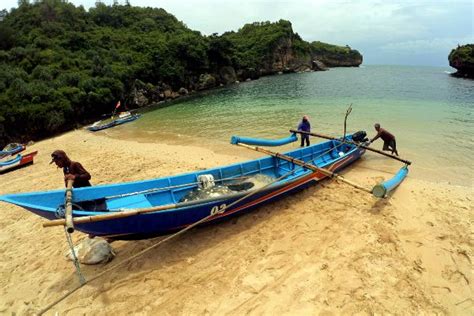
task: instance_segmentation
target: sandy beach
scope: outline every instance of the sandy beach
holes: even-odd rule
[[[469,187],[423,181],[409,176],[390,198],[378,200],[369,195],[365,195],[344,184],[329,180],[280,201],[266,205],[252,212],[219,224],[194,229],[133,261],[88,284],[50,310],[47,315],[112,315],[136,314],[141,315],[258,315],[421,314],[471,315],[474,309],[472,261],[474,257],[472,233],[473,211],[473,189]],[[213,151],[204,144],[198,146],[157,143],[141,143],[129,140],[122,140],[78,130],[36,143],[27,149],[40,151],[33,166],[0,175],[0,194],[56,189],[63,188],[62,171],[49,163],[51,152],[56,149],[64,149],[73,160],[80,161],[91,174],[93,185],[152,178],[237,162],[261,155],[229,147],[229,151]],[[73,265],[64,255],[68,248],[62,227],[42,228],[43,219],[18,207],[0,203],[0,313],[8,315],[33,314],[76,286],[78,282]],[[389,177],[396,171],[397,164],[387,160],[388,170],[372,166],[365,157],[344,171],[346,177],[368,185]],[[129,257],[157,242],[159,238],[152,240],[113,242],[117,257],[107,265],[81,266],[86,279],[94,276],[105,268]],[[72,235],[76,243],[87,236],[78,232]]]

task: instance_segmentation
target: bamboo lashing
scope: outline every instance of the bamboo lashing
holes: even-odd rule
[[[305,134],[308,135],[322,138],[326,139],[339,141],[343,142],[347,144],[355,145],[358,147],[363,148],[370,151],[375,152],[380,154],[391,158],[402,162],[410,166],[412,162],[408,160],[392,155],[376,149],[371,148],[367,146],[353,142],[354,141],[344,140],[344,141],[339,138],[337,138],[321,134],[311,132],[307,132],[294,130],[290,130],[290,132],[295,133]]]
[[[334,178],[352,186],[367,193],[373,194],[371,190],[351,181],[346,179],[342,176],[336,173],[330,171],[326,169],[317,167],[314,165],[306,163],[298,159],[278,153],[270,151],[266,149],[259,147],[255,147],[244,144],[238,143],[237,145],[242,147],[270,155],[274,157],[288,161],[311,170],[320,172],[329,177]]]
[[[73,180],[67,180],[67,184],[65,198],[65,224],[67,232],[70,234],[74,232],[74,225],[72,215],[72,194]]]

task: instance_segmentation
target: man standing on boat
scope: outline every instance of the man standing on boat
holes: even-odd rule
[[[299,124],[297,130],[300,131],[309,132],[311,131],[311,127],[308,116],[306,115],[304,115],[301,122]],[[306,142],[306,146],[310,146],[310,144],[309,135],[305,134],[300,134],[301,136],[301,147],[304,147],[304,143]]]
[[[398,152],[396,148],[396,143],[395,136],[386,130],[382,128],[381,128],[379,123],[375,123],[374,127],[377,132],[377,134],[374,138],[370,140],[370,143],[374,142],[374,141],[380,137],[384,141],[383,150],[386,151],[390,151],[390,149],[393,156],[394,152],[398,157]]]
[[[68,180],[73,180],[73,187],[76,188],[91,186],[90,182],[91,176],[79,162],[71,161],[64,151],[60,150],[55,150],[51,155],[52,159],[50,164],[54,162],[59,168],[63,168],[64,178],[66,186]]]

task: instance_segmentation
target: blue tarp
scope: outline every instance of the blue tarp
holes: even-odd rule
[[[279,146],[294,142],[298,140],[298,138],[294,132],[291,136],[284,138],[276,140],[261,139],[257,138],[244,137],[236,136],[232,136],[231,140],[231,144],[236,144],[241,143],[249,145],[270,146]]]

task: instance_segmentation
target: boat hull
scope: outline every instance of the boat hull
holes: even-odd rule
[[[20,154],[13,158],[7,161],[4,161],[0,163],[0,174],[4,173],[33,164],[34,160],[34,157],[37,153],[37,151],[24,155]]]
[[[25,150],[26,148],[26,146],[22,144],[10,144],[8,147],[8,145],[2,150],[0,152],[0,158],[6,157],[7,156],[11,156],[21,152]],[[13,148],[7,149],[9,146]]]
[[[106,129],[119,125],[126,123],[131,122],[137,119],[142,115],[138,114],[135,114],[128,117],[123,118],[119,118],[109,123],[101,125],[98,125],[94,126],[94,125],[87,127],[88,130],[93,132],[102,130]]]
[[[156,186],[158,182],[173,184],[184,182],[196,177],[200,174],[210,174],[219,175],[223,178],[241,176],[247,174],[265,174],[275,170],[274,179],[294,170],[292,176],[265,187],[243,200],[237,201],[252,191],[246,191],[224,196],[204,200],[190,206],[180,207],[165,210],[102,221],[84,223],[75,225],[76,230],[92,235],[116,239],[139,239],[168,234],[186,227],[214,213],[203,225],[223,220],[252,210],[262,205],[279,199],[315,184],[328,176],[320,172],[315,172],[272,157],[265,157],[259,159],[228,166],[165,178],[161,178],[141,182],[76,189],[73,196],[76,200],[98,199],[108,195],[125,194],[132,189],[138,191]],[[18,205],[38,215],[52,220],[63,217],[64,214],[53,209],[58,206],[60,211],[64,197],[64,191],[58,191],[50,193],[38,193],[0,196],[0,200]],[[365,150],[353,146],[345,145],[345,152],[335,152],[330,155],[319,158],[317,166],[336,172],[346,167],[361,157]],[[141,196],[110,198],[110,208],[120,202],[119,209],[109,209],[109,213],[121,210],[125,211],[137,208],[137,200],[144,199],[152,203],[151,206],[171,204],[172,201],[160,201],[165,199],[167,192],[160,192]],[[309,160],[330,147],[317,147],[322,144],[317,144],[310,147],[291,151],[286,154],[298,159]],[[108,212],[93,212],[85,210],[81,210],[77,208],[73,212],[74,217],[102,215]],[[43,200],[51,207],[35,207],[34,202]],[[173,194],[180,194],[177,190]],[[19,202],[23,198],[26,202]]]

